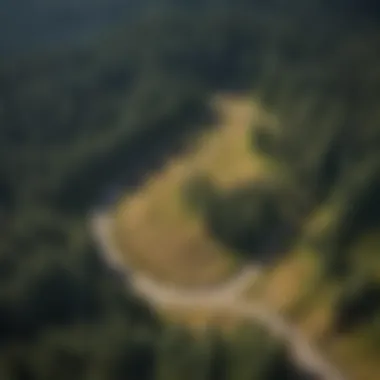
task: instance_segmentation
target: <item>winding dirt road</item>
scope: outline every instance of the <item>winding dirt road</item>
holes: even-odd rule
[[[271,333],[285,340],[288,344],[295,362],[302,368],[316,375],[317,379],[330,380],[347,380],[339,374],[338,370],[329,364],[321,355],[295,328],[285,321],[281,315],[268,310],[262,304],[244,301],[240,297],[242,293],[259,274],[260,270],[257,266],[248,265],[244,268],[233,278],[216,288],[196,290],[186,290],[173,285],[162,284],[141,273],[135,272],[120,261],[120,256],[109,237],[109,228],[111,220],[106,212],[94,212],[91,217],[91,231],[103,258],[112,269],[128,276],[128,283],[136,293],[145,299],[154,306],[174,306],[184,308],[191,308],[198,307],[204,310],[225,311],[261,324],[267,328]]]

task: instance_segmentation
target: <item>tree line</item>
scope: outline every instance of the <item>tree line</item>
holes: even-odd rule
[[[190,135],[208,124],[212,116],[206,105],[209,94],[217,90],[265,88],[269,106],[276,82],[268,73],[268,62],[274,57],[288,73],[303,73],[304,79],[298,91],[306,91],[310,83],[320,82],[320,73],[316,68],[316,58],[328,55],[336,47],[329,41],[335,26],[317,22],[327,15],[321,11],[312,14],[316,24],[324,28],[306,28],[304,12],[273,7],[276,2],[224,1],[162,1],[159,5],[134,14],[105,38],[88,46],[58,48],[51,51],[38,51],[3,60],[0,65],[0,321],[0,367],[2,378],[14,380],[55,379],[71,377],[79,379],[164,378],[222,378],[230,370],[236,379],[307,379],[296,369],[284,350],[268,348],[277,345],[270,337],[243,339],[245,334],[232,344],[213,336],[198,342],[185,333],[169,331],[150,308],[141,301],[104,267],[86,229],[86,213],[104,186],[114,179],[135,187],[148,171],[157,168],[167,155],[179,151]],[[282,200],[273,187],[264,202],[257,203],[257,189],[244,189],[237,195],[222,194],[214,199],[219,206],[225,199],[241,204],[227,209],[237,224],[232,228],[221,221],[226,213],[212,217],[217,235],[226,235],[228,244],[239,244],[248,253],[260,234],[250,232],[247,223],[267,234],[274,224],[288,225],[288,210],[281,211],[270,202]],[[241,221],[239,212],[246,202],[253,203]],[[235,363],[230,369],[225,358]]]

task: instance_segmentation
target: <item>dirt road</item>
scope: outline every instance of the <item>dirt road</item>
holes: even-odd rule
[[[283,339],[288,343],[295,362],[304,369],[316,374],[318,379],[331,380],[344,380],[336,368],[330,365],[321,355],[295,328],[285,321],[281,315],[268,310],[262,304],[244,300],[241,297],[242,292],[255,280],[260,273],[260,266],[248,265],[232,278],[225,283],[216,287],[197,290],[188,290],[155,281],[145,274],[136,272],[125,263],[120,261],[120,256],[112,242],[109,236],[110,217],[104,212],[94,212],[91,217],[91,230],[100,252],[106,263],[115,271],[125,273],[128,277],[128,284],[133,287],[134,291],[155,307],[174,306],[184,308],[192,308],[197,307],[206,310],[225,310],[238,316],[250,319],[254,322],[262,324],[273,334]]]

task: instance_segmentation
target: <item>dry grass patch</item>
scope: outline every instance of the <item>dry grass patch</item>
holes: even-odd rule
[[[315,295],[311,294],[308,300],[308,305],[305,305],[305,309],[301,314],[298,323],[300,330],[304,333],[305,337],[311,341],[316,342],[322,341],[330,331],[334,315],[334,303],[336,295],[336,291],[332,288],[322,287],[322,289],[316,289]]]
[[[367,344],[367,338],[362,331],[358,331],[346,335],[334,341],[330,346],[328,350],[328,356],[339,368],[343,368],[345,373],[349,379],[356,380],[378,380],[380,371],[379,357],[379,353],[369,348]]]
[[[260,285],[261,289],[260,296],[265,305],[274,310],[284,313],[288,312],[303,298],[308,295],[311,289],[312,281],[316,278],[318,265],[313,254],[307,251],[302,247],[298,247],[292,252],[287,254],[281,261],[268,271]]]
[[[210,176],[216,185],[222,188],[235,187],[242,183],[265,174],[265,166],[261,160],[254,158],[248,136],[252,126],[267,116],[257,103],[248,98],[235,96],[221,96],[214,99],[214,105],[219,115],[220,124],[217,128],[203,134],[191,150],[178,157],[171,159],[163,169],[153,174],[137,193],[127,197],[120,203],[115,213],[114,234],[116,242],[132,264],[158,278],[187,285],[216,282],[223,279],[231,273],[236,266],[234,255],[209,237],[201,220],[188,212],[182,196],[182,189],[191,174],[202,173]]]

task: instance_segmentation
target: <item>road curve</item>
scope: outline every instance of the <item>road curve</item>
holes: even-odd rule
[[[251,320],[264,326],[273,334],[285,340],[296,363],[302,368],[316,375],[322,380],[347,380],[339,371],[328,363],[314,347],[292,326],[278,314],[268,310],[262,304],[244,301],[238,298],[242,292],[259,274],[259,267],[248,265],[234,277],[222,285],[215,288],[196,290],[186,290],[173,285],[159,283],[143,273],[134,272],[126,264],[121,262],[119,253],[109,237],[109,228],[111,219],[106,212],[93,212],[90,218],[90,228],[101,255],[109,267],[122,274],[128,273],[128,283],[136,293],[145,299],[154,306],[172,306],[184,308],[200,307],[204,309],[225,311]]]

